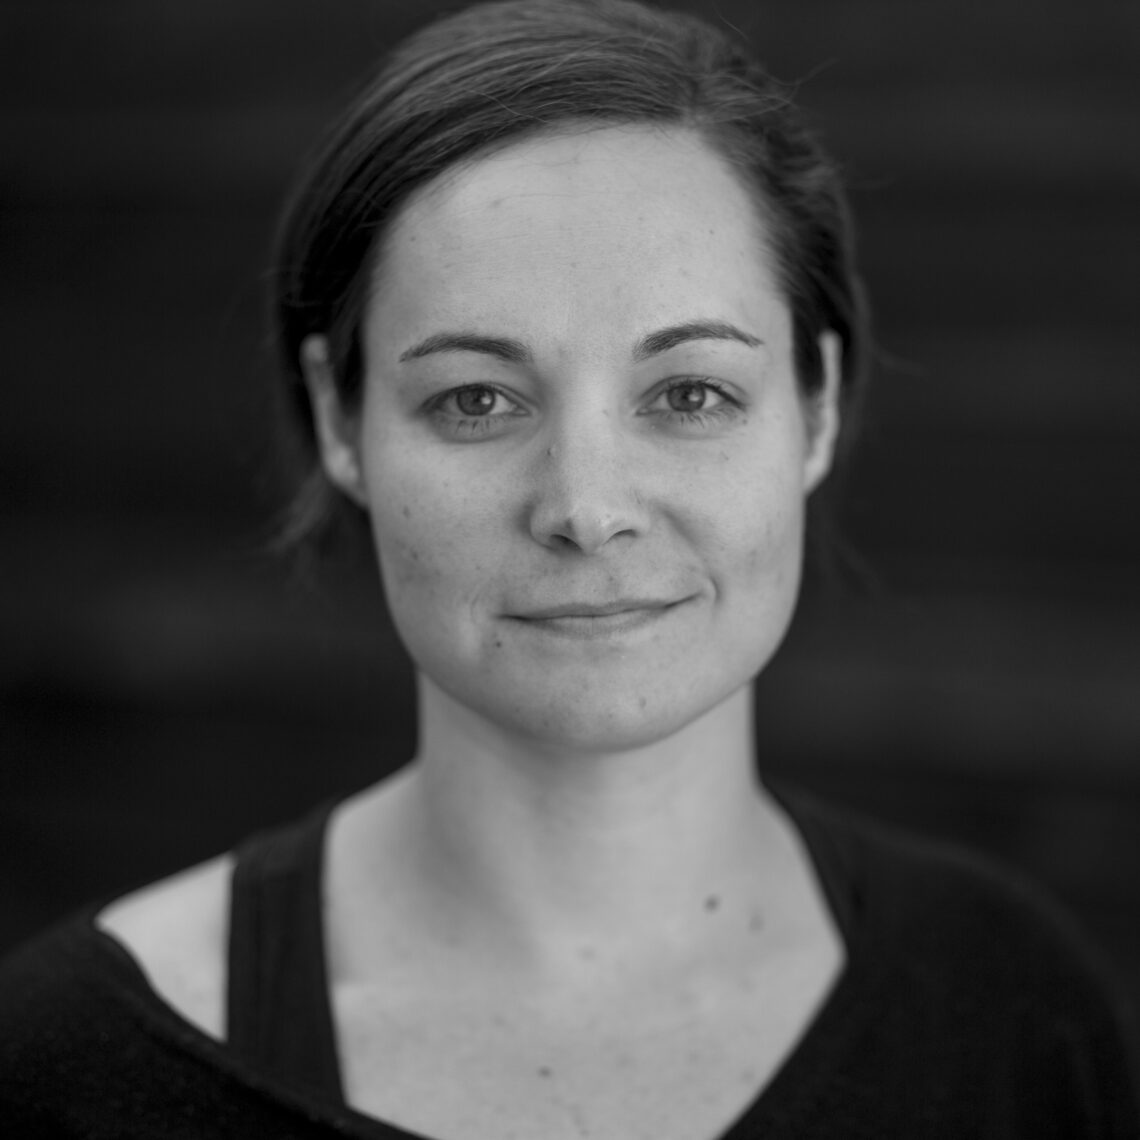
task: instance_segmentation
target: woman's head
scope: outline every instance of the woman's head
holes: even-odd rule
[[[792,317],[764,223],[734,169],[691,128],[621,124],[527,137],[454,169],[413,194],[385,234],[360,332],[362,373],[358,398],[341,393],[327,338],[315,333],[301,347],[326,471],[337,486],[365,509],[393,622],[419,671],[426,732],[448,723],[464,741],[495,732],[574,754],[623,752],[671,736],[717,709],[734,719],[728,701],[767,663],[788,626],[798,591],[806,498],[828,471],[838,424],[839,348],[835,333],[821,333],[819,390],[807,396],[797,375]]]
[[[856,383],[863,347],[863,313],[851,260],[849,223],[836,172],[803,126],[787,92],[722,31],[685,14],[655,10],[627,0],[508,0],[470,8],[421,30],[398,47],[338,124],[293,196],[280,232],[273,301],[276,340],[288,393],[287,407],[306,474],[285,532],[290,545],[315,540],[340,518],[362,526],[357,508],[330,481],[321,465],[299,352],[307,335],[328,337],[331,370],[346,407],[360,399],[363,374],[361,333],[365,311],[392,224],[415,193],[473,160],[530,137],[615,124],[650,124],[692,131],[729,164],[753,201],[792,321],[796,375],[805,398],[816,394],[824,378],[819,336],[830,329],[841,344],[841,389],[846,399]]]

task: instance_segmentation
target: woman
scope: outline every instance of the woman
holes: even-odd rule
[[[510,0],[465,11],[417,34],[390,58],[311,165],[282,226],[274,308],[286,379],[312,467],[287,528],[291,542],[311,542],[335,525],[369,529],[393,618],[417,668],[419,752],[395,777],[241,849],[82,916],[9,961],[3,979],[0,1102],[17,1135],[528,1137],[1134,1136],[1140,1133],[1123,1033],[1079,938],[1027,889],[960,855],[937,851],[756,781],[750,688],[785,634],[799,586],[807,498],[831,469],[858,372],[862,319],[838,180],[779,88],[712,27],[619,0],[579,3]]]

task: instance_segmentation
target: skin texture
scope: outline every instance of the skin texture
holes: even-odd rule
[[[837,979],[845,954],[795,828],[757,781],[749,683],[778,647],[796,603],[806,494],[827,472],[837,422],[835,337],[820,340],[828,376],[819,400],[806,407],[793,373],[790,313],[775,284],[758,214],[734,173],[692,134],[628,127],[539,137],[470,163],[419,191],[397,218],[379,258],[363,331],[365,371],[362,406],[341,404],[322,336],[309,337],[302,351],[326,472],[369,512],[389,608],[417,668],[420,744],[413,764],[337,806],[328,832],[322,897],[332,1005],[346,1094],[351,1106],[429,1137],[650,1138],[717,1135],[779,1068]],[[100,922],[138,956],[157,990],[191,1022],[223,1036],[228,865],[216,861],[111,906]],[[429,351],[443,334],[512,340],[511,352]],[[722,335],[642,343],[660,329],[701,321]]]
[[[626,126],[535,138],[465,165],[420,191],[399,215],[381,251],[363,330],[365,373],[361,407],[341,404],[320,336],[302,349],[327,473],[369,512],[389,608],[418,670],[419,748],[414,764],[338,808],[329,840],[327,928],[335,1017],[350,1104],[430,1136],[713,1136],[766,1083],[824,1000],[844,954],[796,831],[757,781],[749,683],[775,652],[793,612],[799,582],[805,497],[827,472],[837,424],[835,337],[821,338],[827,383],[809,408],[794,377],[790,312],[776,285],[758,213],[735,174],[693,134]],[[734,327],[745,339],[703,336],[645,352],[647,335],[699,321]],[[514,341],[509,359],[479,351],[425,352],[453,334]],[[431,1074],[451,1073],[450,1096]]]
[[[446,177],[412,199],[386,240],[364,326],[365,381],[362,409],[353,415],[337,403],[318,337],[304,350],[328,469],[340,486],[368,508],[388,603],[436,717],[540,751],[581,755],[615,754],[666,739],[736,694],[769,661],[789,623],[799,584],[805,495],[826,473],[835,425],[834,379],[808,417],[793,375],[790,311],[777,290],[755,208],[735,175],[693,135],[636,126],[541,138],[512,146]],[[732,340],[694,339],[640,361],[632,356],[638,340],[658,329],[697,320],[727,322],[763,343],[754,347]],[[530,358],[518,363],[471,351],[440,352],[401,362],[410,347],[449,331],[521,341]],[[555,607],[619,606],[631,599],[648,605],[609,619],[525,620]]]

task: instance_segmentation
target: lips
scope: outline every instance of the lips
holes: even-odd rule
[[[514,615],[517,619],[527,621],[545,621],[566,618],[602,618],[625,613],[664,610],[678,603],[681,599],[628,598],[605,603],[570,602],[528,611]]]

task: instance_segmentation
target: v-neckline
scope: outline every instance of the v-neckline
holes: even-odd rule
[[[840,1032],[860,988],[855,977],[861,959],[856,955],[860,939],[859,890],[846,861],[833,848],[830,837],[812,810],[813,797],[765,777],[762,785],[788,817],[808,859],[829,917],[842,945],[843,959],[835,977],[795,1043],[776,1068],[726,1128],[707,1140],[750,1140],[760,1130],[781,1121],[797,1118],[816,1087],[826,1082],[834,1048],[845,1036]],[[361,1111],[342,1100],[341,1108],[378,1140],[438,1140]],[[337,804],[326,804],[319,825],[317,881],[324,887],[330,821]],[[319,969],[326,982],[324,994],[335,1052],[338,1035],[326,960],[326,932],[320,943]],[[336,1060],[342,1090],[345,1084],[339,1053]]]
[[[790,820],[810,862],[845,955],[841,968],[796,1042],[773,1073],[727,1126],[709,1140],[749,1140],[779,1125],[800,1124],[818,1090],[826,1086],[838,1063],[853,1005],[868,1001],[860,947],[863,937],[862,886],[825,825],[819,818],[810,794],[773,785],[767,778],[763,783]],[[310,1120],[322,1119],[345,1135],[356,1135],[361,1140],[437,1140],[354,1108],[342,1098],[317,1097],[270,1073],[252,1072],[227,1042],[210,1036],[179,1013],[155,990],[141,965],[124,945],[94,922],[102,904],[88,909],[86,924],[112,956],[120,969],[129,968],[137,992],[142,991],[148,1008],[172,1030],[183,1047],[214,1058],[222,1069],[286,1103],[296,1104]],[[317,916],[323,918],[324,877],[330,820],[340,800],[327,802],[295,826],[315,834]],[[324,921],[313,964],[325,982],[323,994],[338,1074],[342,1073],[336,1042],[336,1025],[329,979]]]

